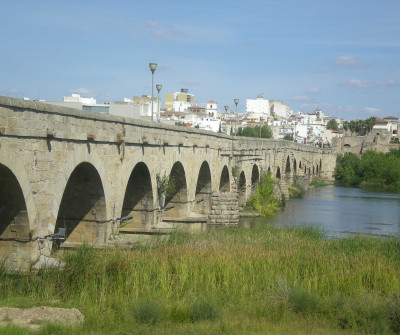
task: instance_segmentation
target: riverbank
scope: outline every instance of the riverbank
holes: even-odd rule
[[[286,334],[295,332],[299,334],[399,333],[400,328],[400,244],[397,238],[369,238],[358,236],[352,238],[332,240],[324,239],[321,232],[311,227],[276,229],[266,224],[252,229],[217,229],[194,235],[177,230],[169,239],[162,238],[142,243],[131,250],[101,250],[85,247],[59,255],[67,264],[66,268],[9,275],[2,269],[0,273],[0,305],[11,307],[27,307],[45,305],[77,308],[85,315],[84,326],[72,328],[54,325],[43,329],[38,334],[185,334],[189,332],[197,334],[223,333],[236,334]],[[22,334],[21,328],[0,328],[1,334]]]

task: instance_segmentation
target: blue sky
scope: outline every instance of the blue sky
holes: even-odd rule
[[[294,112],[312,112],[317,106],[328,114],[349,119],[394,115],[400,116],[400,0],[394,0],[317,0],[219,0],[87,1],[38,1],[0,0],[1,15],[0,26],[0,95],[57,100],[76,91],[84,96],[95,96],[99,102],[121,100],[126,97],[151,93],[151,73],[148,67],[148,62],[156,62],[155,82],[163,85],[162,94],[186,88],[195,95],[196,103],[202,104],[212,99],[218,102],[221,109],[224,104],[234,108],[233,98],[240,98],[238,112],[245,112],[245,98],[254,98],[263,91],[265,99],[281,100],[289,104]]]

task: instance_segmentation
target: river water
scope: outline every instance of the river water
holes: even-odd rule
[[[286,206],[273,216],[266,218],[240,218],[240,224],[244,226],[251,226],[268,222],[279,227],[294,225],[315,225],[321,227],[325,232],[328,237],[344,237],[350,234],[359,233],[377,235],[400,235],[400,193],[393,193],[385,191],[375,191],[356,188],[352,188],[333,186],[327,186],[325,187],[316,187],[308,190],[304,198],[298,199],[292,199],[288,201]]]

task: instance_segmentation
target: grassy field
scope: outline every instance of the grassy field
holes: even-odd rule
[[[193,235],[180,231],[175,232],[168,240],[160,238],[139,245],[133,250],[100,250],[86,246],[58,255],[67,262],[66,268],[10,275],[0,268],[0,305],[11,307],[27,307],[45,305],[59,307],[75,307],[85,315],[85,325],[73,328],[50,324],[34,334],[288,334],[398,334],[400,329],[400,243],[398,238],[371,238],[359,236],[345,239],[327,240],[320,231],[312,227],[278,229],[267,226],[262,226],[252,229],[233,228],[211,230],[206,233]],[[30,334],[31,332],[10,326],[0,328],[0,334]]]

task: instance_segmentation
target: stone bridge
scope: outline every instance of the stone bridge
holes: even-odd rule
[[[47,237],[57,232],[59,228],[66,228],[66,238],[64,244],[82,243],[107,244],[111,235],[119,230],[118,218],[133,215],[124,230],[147,232],[174,222],[204,222],[208,224],[234,224],[238,222],[239,206],[243,205],[260,179],[261,172],[269,170],[281,183],[283,189],[296,177],[310,179],[317,175],[331,179],[336,159],[333,152],[286,141],[239,138],[210,132],[136,120],[5,97],[0,97],[0,257],[15,266],[26,266],[36,261],[41,254],[49,254],[52,246]],[[173,177],[175,189],[165,200],[166,211],[161,210],[156,179],[156,175]]]

